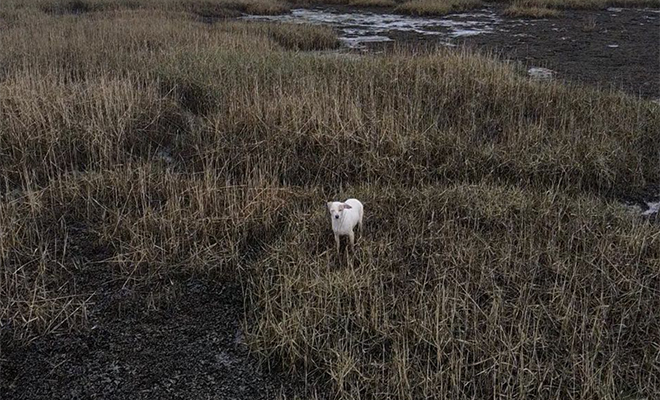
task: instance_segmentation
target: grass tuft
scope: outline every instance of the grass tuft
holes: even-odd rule
[[[503,11],[504,15],[514,18],[552,18],[560,16],[560,12],[556,10],[543,7],[537,7],[519,6],[514,4],[510,6]]]
[[[466,11],[482,7],[485,4],[480,0],[412,0],[403,3],[396,7],[396,11],[417,16],[440,16],[452,13]]]
[[[560,10],[601,10],[610,7],[641,7],[660,8],[660,0],[517,0],[512,4],[515,6],[527,8],[555,9]]]
[[[362,7],[385,7],[383,8],[395,7],[398,3],[393,0],[350,0],[348,4],[351,6]]]

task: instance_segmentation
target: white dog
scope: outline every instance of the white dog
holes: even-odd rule
[[[340,236],[349,236],[351,246],[353,249],[355,238],[353,230],[356,225],[357,225],[360,232],[362,231],[363,213],[363,206],[361,202],[356,199],[349,199],[344,202],[328,202],[327,205],[328,210],[331,216],[332,227],[336,243],[337,253],[340,253]]]

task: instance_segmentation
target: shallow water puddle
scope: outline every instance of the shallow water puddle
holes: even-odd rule
[[[283,22],[291,23],[323,24],[332,26],[338,31],[340,40],[349,48],[363,48],[365,43],[392,41],[394,36],[398,33],[412,33],[420,35],[433,35],[445,40],[447,45],[451,45],[451,39],[493,32],[501,20],[492,10],[482,10],[470,13],[453,14],[444,17],[428,18],[369,12],[347,12],[327,8],[321,9],[301,9],[292,9],[290,14],[270,16],[244,16],[245,20]]]
[[[645,216],[649,216],[651,215],[658,214],[660,210],[660,201],[656,202],[647,202],[647,207],[649,208],[641,213],[641,214]]]
[[[507,18],[500,18],[496,13],[494,8],[486,8],[471,12],[452,14],[440,17],[418,17],[368,11],[358,9],[352,10],[344,8],[322,7],[324,8],[299,8],[291,10],[290,14],[276,15],[247,15],[240,18],[245,20],[328,25],[336,29],[342,42],[348,48],[364,48],[367,43],[394,41],[404,34],[410,34],[437,38],[438,43],[451,46],[454,39],[496,32],[514,32],[521,27],[533,26],[547,19]],[[611,7],[606,11],[614,16],[625,11],[623,8]],[[656,15],[644,15],[645,19],[655,21]],[[553,31],[565,31],[565,28],[553,25]],[[657,14],[660,10],[640,9],[640,12],[650,11]],[[527,34],[510,33],[515,37]],[[562,36],[562,40],[572,39],[568,36]],[[608,47],[616,48],[616,43]]]
[[[540,67],[533,67],[528,69],[528,75],[532,78],[540,80],[546,80],[551,79],[555,76],[555,72],[549,69]]]

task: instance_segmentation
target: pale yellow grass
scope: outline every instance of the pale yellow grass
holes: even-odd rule
[[[503,11],[504,15],[511,17],[518,18],[522,17],[527,18],[546,18],[557,17],[561,14],[558,10],[543,7],[527,6],[520,6],[515,4],[508,7]]]
[[[645,7],[660,8],[660,0],[517,0],[513,2],[513,6],[517,6],[521,8],[561,9],[572,10],[596,10],[614,6],[621,7]]]
[[[396,7],[397,11],[408,14],[422,16],[438,16],[445,15],[450,13],[470,10],[481,7],[485,4],[479,0],[413,0],[411,1],[407,1]]]
[[[350,0],[348,4],[352,6],[365,7],[395,7],[398,3],[393,0]]]

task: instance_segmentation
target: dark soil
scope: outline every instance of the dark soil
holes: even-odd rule
[[[3,343],[0,361],[0,399],[19,399],[269,399],[293,393],[294,385],[285,374],[265,371],[249,353],[242,339],[241,323],[243,316],[243,303],[241,289],[235,285],[224,285],[195,280],[190,280],[181,285],[181,292],[167,309],[156,311],[137,306],[91,322],[93,327],[86,332],[45,336],[25,347],[15,343]]]
[[[557,79],[582,83],[603,88],[615,88],[650,99],[660,99],[660,10],[636,9],[617,9],[618,11],[564,10],[558,18],[538,20],[500,17],[504,19],[494,32],[464,38],[457,42],[475,48],[493,52],[507,59],[521,62],[528,67],[544,67],[555,71]],[[405,35],[390,32],[387,36],[396,37],[398,42],[416,43],[421,45],[433,43],[435,36]],[[383,43],[371,46],[383,48]]]
[[[561,18],[535,21],[508,20],[504,26],[510,32],[501,32],[469,38],[466,43],[492,49],[511,59],[522,61],[530,66],[542,66],[557,72],[557,78],[586,83],[602,87],[615,87],[636,95],[648,98],[660,98],[660,13],[647,10],[624,9],[618,12],[606,11],[562,11]]]

